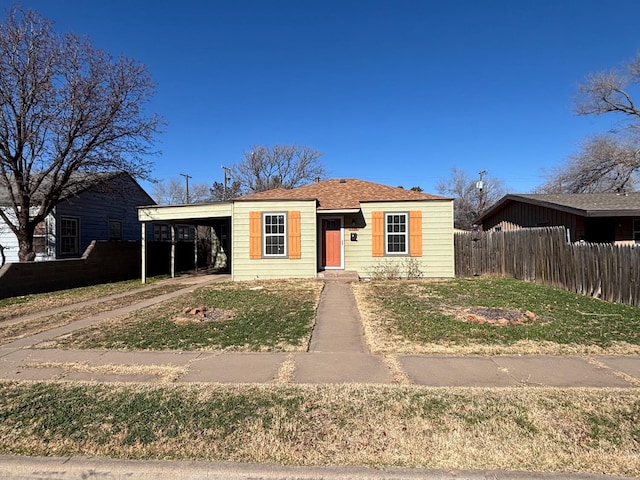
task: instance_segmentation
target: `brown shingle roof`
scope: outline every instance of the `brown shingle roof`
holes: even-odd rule
[[[235,199],[236,201],[249,200],[276,200],[299,199],[314,199],[318,201],[318,210],[358,209],[361,202],[386,201],[412,201],[449,200],[445,197],[398,188],[356,179],[330,179],[289,190],[281,189],[274,189],[244,196]]]
[[[508,194],[483,214],[481,220],[489,217],[511,202],[521,202],[564,211],[574,214],[587,217],[616,216],[640,216],[640,192],[632,192],[628,193],[599,193],[577,194]]]

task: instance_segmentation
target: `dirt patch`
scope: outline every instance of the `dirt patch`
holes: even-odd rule
[[[223,322],[234,319],[236,315],[235,310],[212,308],[202,305],[194,308],[190,307],[186,307],[181,314],[172,318],[173,322],[180,325],[209,322]]]
[[[515,326],[538,321],[538,316],[534,313],[528,310],[524,312],[514,309],[487,307],[471,307],[454,312],[457,319],[464,322],[483,325],[503,327],[506,326]]]

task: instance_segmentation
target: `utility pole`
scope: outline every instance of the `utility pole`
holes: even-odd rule
[[[485,200],[484,195],[484,191],[483,176],[487,174],[487,171],[481,170],[479,173],[479,181],[475,183],[479,193],[478,214],[478,218],[481,217],[483,211]]]
[[[189,192],[189,179],[192,178],[190,175],[182,173],[180,173],[181,176],[185,177],[186,185],[186,203],[188,204],[190,203]]]
[[[223,193],[223,200],[227,200],[227,185],[229,177],[228,172],[230,172],[231,168],[224,166],[220,166],[223,170],[224,174]]]

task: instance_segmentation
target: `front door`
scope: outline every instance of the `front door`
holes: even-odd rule
[[[322,265],[326,268],[342,268],[342,254],[341,219],[336,218],[334,219],[322,219]]]

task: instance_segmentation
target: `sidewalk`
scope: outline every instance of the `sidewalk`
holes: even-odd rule
[[[382,384],[405,383],[428,386],[481,387],[597,387],[640,388],[640,357],[591,356],[587,357],[537,356],[510,356],[372,355],[364,342],[359,314],[349,284],[336,281],[327,281],[318,307],[316,323],[307,352],[284,353],[101,351],[40,349],[35,347],[40,343],[117,315],[122,315],[177,296],[203,284],[229,279],[224,276],[200,276],[170,280],[186,285],[183,289],[85,319],[0,346],[0,378],[15,380],[46,380],[163,382],[262,383],[288,382],[302,384],[351,383]],[[124,366],[120,373],[113,373],[113,366]]]

